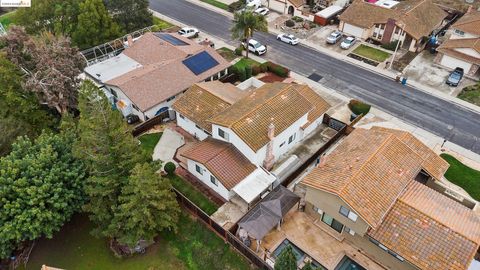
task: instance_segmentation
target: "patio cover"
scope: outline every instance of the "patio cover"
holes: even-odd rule
[[[276,177],[260,168],[258,168],[246,178],[234,187],[233,186],[233,191],[242,198],[245,202],[250,203],[266,190],[276,179]]]
[[[271,192],[259,203],[242,218],[238,223],[240,229],[242,228],[247,231],[250,236],[258,240],[260,240],[274,228],[278,224],[279,224],[283,217],[301,198],[286,188],[280,185]]]

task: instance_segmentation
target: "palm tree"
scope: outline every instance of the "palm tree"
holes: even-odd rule
[[[248,58],[248,43],[250,39],[255,31],[268,32],[268,24],[264,15],[255,14],[250,8],[242,12],[238,12],[234,13],[233,25],[230,30],[232,34],[232,39],[245,39],[247,46],[246,54],[246,58]]]

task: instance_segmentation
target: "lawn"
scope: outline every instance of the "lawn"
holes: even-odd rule
[[[228,5],[222,2],[220,2],[216,0],[201,0],[201,1],[209,4],[224,10],[227,10],[228,12]]]
[[[178,175],[168,176],[171,181],[172,185],[180,192],[209,215],[211,215],[216,212],[218,208],[216,204],[212,202],[209,198],[199,191],[191,184]]]
[[[166,29],[171,27],[174,26],[174,25],[157,17],[154,16],[153,19],[154,24],[155,28],[155,31],[158,31]]]
[[[229,62],[230,62],[237,58],[239,56],[235,55],[234,51],[231,50],[225,47],[223,47],[216,50],[221,56]]]
[[[480,172],[465,165],[452,156],[447,154],[441,154],[440,156],[444,159],[451,165],[445,174],[445,177],[451,182],[461,187],[471,196],[476,200],[480,202]]]
[[[14,23],[14,20],[13,15],[16,13],[14,12],[11,12],[4,14],[0,16],[0,23],[6,28],[8,28],[8,25]]]
[[[150,157],[151,156],[152,156],[155,147],[163,133],[159,132],[161,133],[153,133],[141,135],[138,139],[139,139],[141,143],[141,147],[145,150],[146,150]]]
[[[248,65],[252,66],[257,65],[257,66],[261,64],[260,63],[256,61],[249,58],[243,58],[233,65],[239,68],[244,68]]]
[[[480,84],[476,84],[476,85],[465,87],[462,91],[457,97],[465,101],[469,102],[478,106],[480,106]]]
[[[386,60],[390,55],[390,53],[385,52],[381,50],[368,46],[361,44],[363,45],[358,46],[353,52],[355,54],[381,63],[382,62]]]
[[[249,269],[249,262],[200,222],[185,213],[181,213],[177,234],[170,232],[162,233],[157,243],[147,249],[147,253],[124,259],[116,258],[109,249],[106,240],[93,237],[90,233],[92,226],[87,217],[83,215],[77,215],[56,234],[53,239],[44,239],[38,240],[32,252],[26,269],[39,270],[43,264],[50,266],[77,270],[90,269],[108,270],[112,269],[137,270],[198,269]]]

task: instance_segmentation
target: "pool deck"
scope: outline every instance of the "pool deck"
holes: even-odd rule
[[[302,212],[298,212],[294,207],[284,218],[284,222],[279,230],[275,229],[265,236],[261,244],[258,254],[262,257],[266,254],[267,259],[273,252],[282,242],[286,238],[291,242],[308,254],[308,255],[328,269],[333,270],[345,255],[346,255],[354,260],[365,268],[371,270],[386,270],[364,254],[359,252],[357,247],[344,240],[340,241],[329,234],[315,224],[313,218]],[[256,246],[251,248],[255,250]]]

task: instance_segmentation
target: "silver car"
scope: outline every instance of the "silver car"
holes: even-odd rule
[[[329,44],[336,44],[342,37],[342,33],[339,31],[333,31],[326,39],[326,43]]]
[[[340,45],[341,48],[344,49],[348,49],[350,48],[356,43],[357,39],[355,37],[351,36],[343,40],[341,44]]]

